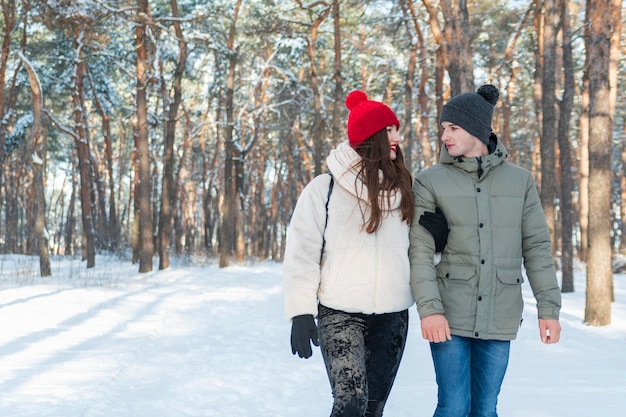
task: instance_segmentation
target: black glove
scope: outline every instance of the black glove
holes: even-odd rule
[[[441,252],[445,248],[449,231],[447,221],[443,213],[439,207],[436,207],[436,212],[434,213],[426,211],[420,216],[419,223],[430,232],[434,239],[436,252]]]
[[[295,356],[296,352],[300,358],[304,358],[306,359],[312,356],[312,349],[310,343],[311,340],[315,346],[319,346],[317,327],[316,326],[313,315],[309,314],[295,316],[292,321],[291,342],[292,352]]]

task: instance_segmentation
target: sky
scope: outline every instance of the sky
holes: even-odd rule
[[[37,258],[0,254],[0,417],[329,417],[333,400],[318,347],[307,361],[291,354],[290,325],[283,312],[281,263],[267,262],[219,268],[213,261],[200,259],[176,262],[167,270],[147,273],[138,274],[138,266],[117,257],[97,256],[95,268],[88,269],[77,259],[52,258],[53,277],[40,278]],[[535,305],[528,284],[524,283],[524,320],[517,339],[512,342],[510,362],[499,399],[499,415],[505,417],[626,417],[626,276],[615,274],[615,301],[612,306],[612,324],[604,327],[589,327],[583,323],[585,303],[585,265],[576,266],[575,293],[563,294],[561,342],[545,346],[539,341]],[[385,417],[432,416],[436,402],[436,386],[428,344],[421,336],[416,308],[411,307],[407,346],[384,413]]]

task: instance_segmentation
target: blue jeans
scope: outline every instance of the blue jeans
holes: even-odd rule
[[[404,349],[408,330],[408,310],[392,313],[370,315],[357,313],[348,313],[326,307],[319,304],[318,329],[321,351],[326,366],[334,400],[331,417],[381,417],[386,402],[395,379]]]
[[[510,341],[485,340],[456,336],[452,336],[452,340],[441,343],[430,343],[438,388],[438,403],[433,417],[497,417],[497,399],[507,369],[510,347]]]

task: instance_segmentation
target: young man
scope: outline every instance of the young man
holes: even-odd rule
[[[447,244],[437,265],[433,261],[435,246],[432,236],[423,225],[427,217],[412,223],[410,231],[411,286],[421,320],[422,336],[429,341],[438,385],[438,402],[434,417],[497,417],[497,399],[508,363],[510,342],[515,338],[522,319],[522,262],[537,302],[539,331],[542,343],[557,343],[560,335],[559,315],[561,299],[551,251],[550,235],[532,176],[527,170],[506,161],[506,150],[491,129],[493,109],[499,97],[497,87],[485,84],[475,92],[461,94],[451,99],[443,108],[440,121],[444,130],[441,138],[443,145],[439,164],[418,174],[414,182],[415,216],[441,209],[450,227]]]

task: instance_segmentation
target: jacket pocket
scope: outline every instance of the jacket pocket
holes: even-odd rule
[[[524,281],[522,276],[521,269],[511,269],[497,268],[496,272],[497,278],[496,286],[495,309],[495,325],[498,330],[504,330],[516,333],[522,320],[523,302],[521,285]]]
[[[451,264],[443,264],[438,267],[438,280],[440,295],[444,309],[445,315],[452,329],[453,328],[460,329],[473,328],[474,316],[475,316],[474,295],[477,277],[476,267],[471,265]]]

